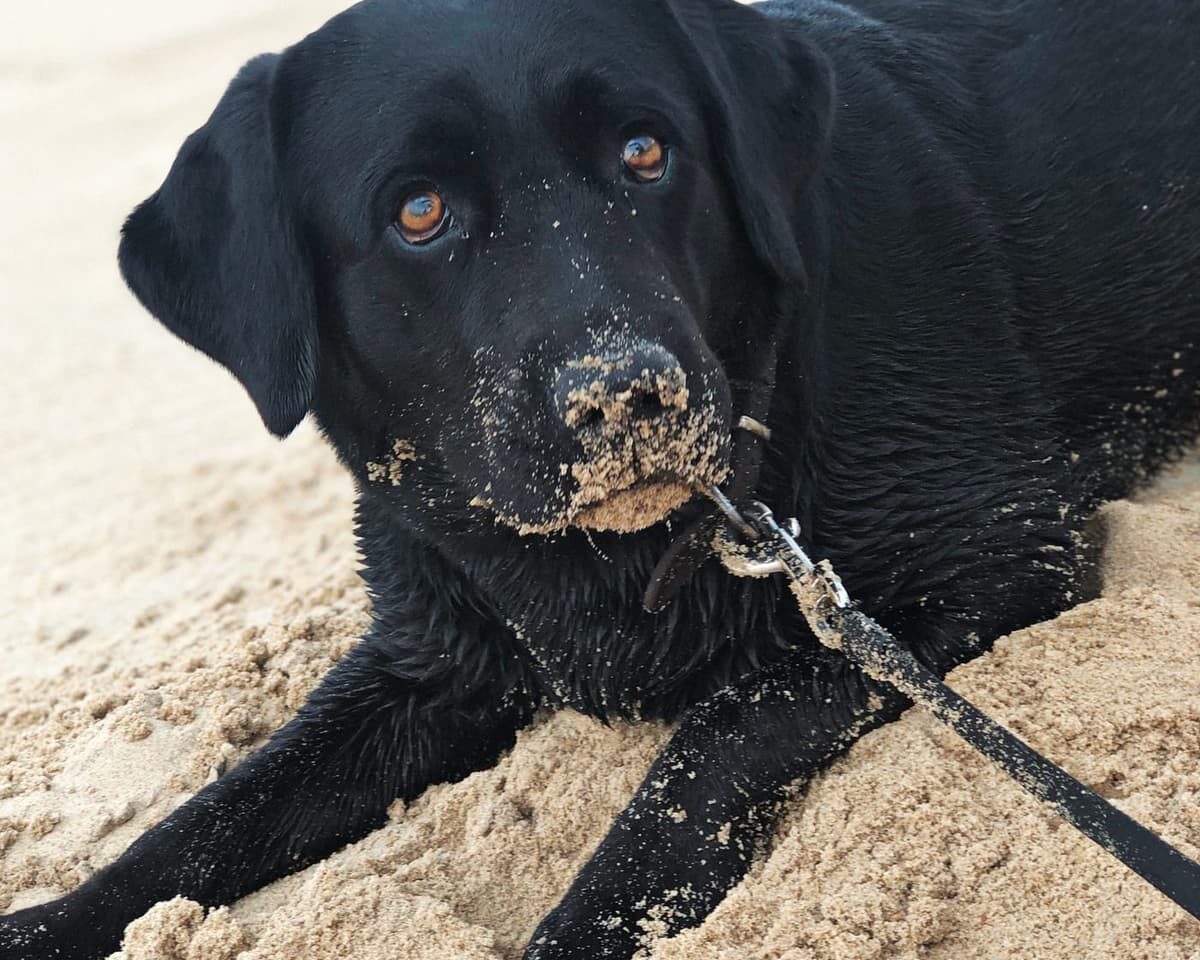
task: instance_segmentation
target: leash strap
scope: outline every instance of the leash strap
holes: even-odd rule
[[[1193,916],[1200,920],[1200,865],[1141,825],[1010,732],[946,685],[879,624],[856,608],[828,563],[814,564],[797,542],[798,528],[792,520],[787,530],[779,526],[767,508],[757,502],[745,518],[715,487],[713,493],[720,510],[740,529],[751,527],[759,534],[750,544],[740,543],[737,550],[717,549],[730,571],[743,577],[787,573],[795,596],[808,623],[823,644],[839,651],[877,681],[889,683],[953,729],[963,740],[1003,769],[1023,788]]]

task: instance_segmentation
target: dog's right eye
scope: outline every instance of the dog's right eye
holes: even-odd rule
[[[430,242],[443,234],[450,221],[448,210],[442,197],[433,190],[422,190],[409,195],[402,205],[396,223],[398,230],[408,243],[418,245]]]
[[[629,140],[623,149],[622,160],[625,166],[638,180],[649,183],[660,180],[666,172],[667,164],[667,149],[654,136],[644,135]]]

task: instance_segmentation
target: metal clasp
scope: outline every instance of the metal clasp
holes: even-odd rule
[[[835,608],[844,609],[850,605],[850,599],[840,579],[827,563],[814,563],[797,541],[802,531],[796,518],[790,518],[780,527],[767,505],[757,501],[752,504],[749,517],[744,516],[720,489],[714,485],[706,491],[743,539],[739,544],[718,534],[717,552],[727,569],[736,576],[758,578],[784,573],[804,589],[817,589]]]

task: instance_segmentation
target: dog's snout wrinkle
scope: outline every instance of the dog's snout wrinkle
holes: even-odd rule
[[[652,419],[672,410],[682,412],[688,409],[687,377],[675,356],[660,346],[645,343],[625,352],[585,357],[567,363],[557,374],[554,386],[554,401],[560,417],[570,428],[581,429],[606,423],[614,425]]]

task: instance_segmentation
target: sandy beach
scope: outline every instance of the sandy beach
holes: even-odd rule
[[[243,759],[298,707],[326,669],[352,646],[369,617],[351,532],[353,488],[309,424],[284,443],[272,441],[234,379],[160,329],[123,288],[114,260],[120,219],[160,183],[181,140],[202,122],[243,60],[297,39],[341,6],[318,0],[217,0],[190,6],[123,0],[101,5],[53,1],[7,10],[0,40],[0,373],[6,386],[0,441],[0,913],[49,899],[79,883],[207,782]],[[867,737],[794,800],[769,854],[699,929],[646,945],[645,960],[1198,960],[1200,925],[1043,809],[921,712]],[[129,928],[120,960],[512,960],[631,794],[668,731],[654,726],[607,728],[572,713],[541,717],[497,767],[394,808],[389,826],[306,871],[206,917],[194,903],[163,903]],[[1194,857],[1200,851],[1200,463],[1195,457],[1131,501],[1106,506],[1105,594],[1049,623],[1018,632],[951,677],[954,685],[1054,759]]]

